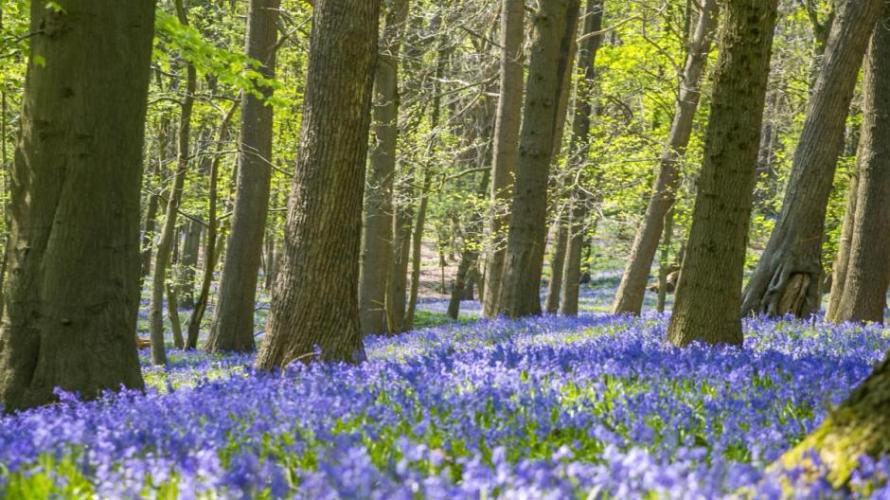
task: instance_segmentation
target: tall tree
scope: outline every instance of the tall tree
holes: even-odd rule
[[[540,288],[546,239],[547,195],[549,172],[559,127],[558,118],[562,92],[569,91],[565,86],[565,72],[570,71],[572,48],[575,42],[579,10],[579,0],[555,0],[541,4],[534,22],[534,37],[526,90],[527,96],[523,112],[523,118],[507,245],[500,291],[499,313],[511,317],[541,314]]]
[[[313,21],[301,134],[300,152],[288,209],[284,254],[274,291],[267,332],[255,365],[262,370],[282,367],[295,360],[310,362],[319,348],[321,360],[359,362],[365,357],[359,323],[358,284],[362,207],[374,69],[377,48],[380,0],[316,0]]]
[[[509,223],[507,206],[512,198],[514,174],[518,157],[518,142],[520,130],[523,93],[523,52],[525,8],[525,0],[504,0],[501,17],[501,46],[500,95],[495,128],[491,177],[491,196],[492,212],[489,218],[487,230],[490,239],[486,265],[485,288],[483,295],[484,314],[489,317],[497,315],[504,258],[506,250],[503,237]]]
[[[680,91],[676,103],[676,108],[670,134],[659,162],[658,171],[643,223],[636,235],[624,274],[612,307],[615,313],[640,314],[652,265],[664,227],[665,217],[673,206],[680,181],[680,164],[689,143],[701,94],[701,86],[714,33],[717,26],[718,9],[717,0],[704,0],[702,5],[694,36],[690,43],[685,67],[680,77]]]
[[[392,267],[393,249],[393,189],[397,154],[399,105],[399,59],[402,40],[409,7],[408,0],[386,0],[384,22],[375,73],[373,116],[373,135],[365,197],[359,289],[359,302],[362,332],[366,334],[382,333],[387,330],[386,312],[385,308],[387,284],[387,274]]]
[[[716,71],[703,162],[693,214],[693,220],[668,333],[671,342],[681,346],[697,340],[713,343],[741,344],[740,294],[756,171],[756,165],[778,0],[729,0],[723,4],[724,23],[720,37],[720,54]]]
[[[221,278],[218,304],[205,349],[211,352],[226,351],[248,352],[255,350],[254,331],[254,316],[258,275],[270,196],[273,131],[273,108],[265,103],[272,93],[272,88],[260,86],[258,95],[246,91],[242,96],[242,107],[238,174],[233,219]],[[260,71],[266,78],[273,78],[275,71],[276,26],[279,15],[280,0],[251,0],[248,15],[248,28],[245,48],[247,55],[261,63]]]
[[[0,336],[0,404],[8,411],[52,402],[56,386],[92,399],[105,390],[144,387],[136,349],[136,323],[139,304],[140,259],[139,218],[143,142],[155,4],[152,0],[132,1],[123,10],[115,0],[80,1],[58,0],[56,9],[41,2],[31,2],[31,47],[20,139],[13,166],[11,271],[4,296],[6,306]]]
[[[602,27],[604,0],[587,0],[583,32],[579,49],[577,66],[581,77],[576,87],[576,101],[572,129],[572,137],[569,149],[569,161],[573,171],[579,171],[578,184],[588,177],[583,173],[587,166],[590,148],[590,132],[594,109],[594,88],[596,76],[596,57],[603,40]],[[581,270],[582,252],[592,200],[583,186],[575,185],[572,191],[568,226],[569,230],[563,276],[562,294],[560,298],[559,313],[568,316],[577,315]]]
[[[885,12],[883,24],[877,24],[866,61],[863,92],[863,119],[857,163],[857,181],[851,184],[849,209],[854,211],[849,214],[849,242],[846,261],[843,266],[846,275],[834,287],[832,297],[839,296],[834,317],[830,318],[835,321],[866,321],[883,323],[886,295],[890,278],[890,209],[890,100],[890,16]]]
[[[186,175],[190,159],[190,147],[191,119],[194,106],[194,96],[197,84],[197,72],[194,65],[189,61],[186,65],[186,82],[182,98],[179,124],[176,169],[168,196],[164,223],[160,232],[152,274],[149,315],[152,362],[159,365],[166,364],[166,348],[164,342],[164,330],[163,317],[164,295],[167,282],[167,276],[176,228],[176,223]],[[189,24],[183,0],[176,0],[175,4],[179,22],[185,26]]]
[[[870,35],[881,12],[883,0],[847,0],[839,3],[828,40],[820,74],[810,101],[778,222],[744,293],[743,312],[776,315],[792,314],[802,317],[815,313],[821,304],[822,247],[826,211],[838,157],[843,148],[844,128],[857,77]]]

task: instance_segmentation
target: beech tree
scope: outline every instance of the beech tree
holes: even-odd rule
[[[755,314],[808,316],[818,311],[821,302],[822,248],[826,210],[839,154],[843,147],[844,128],[862,60],[872,31],[881,12],[884,0],[846,0],[838,3],[837,14],[833,21],[820,73],[813,92],[800,140],[794,155],[793,166],[778,221],[744,293],[743,310],[744,314]]]
[[[143,142],[155,6],[153,0],[136,0],[121,8],[115,0],[84,1],[58,0],[56,9],[41,2],[30,3],[31,44],[20,139],[13,164],[10,271],[4,295],[5,307],[0,339],[0,403],[7,412],[54,401],[57,386],[92,399],[105,390],[144,387],[136,349],[136,322],[139,305],[140,265],[139,213]]]
[[[257,283],[270,195],[273,133],[273,108],[265,102],[272,95],[272,89],[262,85],[259,96],[247,91],[242,96],[242,107],[238,173],[233,220],[222,272],[218,304],[208,340],[205,349],[211,352],[224,351],[248,352],[255,350],[254,331],[254,316]],[[248,17],[248,28],[246,38],[246,54],[263,64],[260,70],[266,78],[274,77],[278,11],[281,0],[251,0]]]
[[[710,343],[741,344],[743,339],[739,305],[760,136],[778,0],[729,0],[723,4],[722,15],[725,21],[720,34],[720,53],[714,78],[714,86],[702,168],[698,184],[692,224],[668,333],[671,342],[680,347],[698,339]]]
[[[299,156],[288,211],[283,259],[274,291],[266,335],[256,362],[258,368],[267,370],[284,366],[295,360],[314,361],[317,348],[321,360],[359,362],[365,358],[359,323],[358,284],[362,205],[374,69],[377,47],[380,0],[315,0]]]
[[[660,160],[655,183],[643,223],[636,235],[626,269],[618,289],[613,306],[613,313],[623,313],[640,314],[651,268],[664,228],[665,219],[674,203],[680,182],[680,163],[691,138],[694,119],[701,96],[701,86],[714,33],[717,27],[718,7],[716,0],[705,0],[702,4],[695,33],[690,45],[685,67],[680,77],[680,89],[671,131]]]
[[[500,292],[499,312],[509,318],[540,314],[541,306],[539,297],[547,229],[547,193],[549,173],[559,127],[558,121],[562,92],[567,92],[565,72],[570,72],[572,48],[575,42],[579,10],[578,0],[556,0],[542,4],[536,16],[521,134],[517,167],[511,207],[511,217]]]

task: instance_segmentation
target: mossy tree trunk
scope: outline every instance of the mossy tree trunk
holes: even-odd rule
[[[777,10],[777,0],[729,0],[723,4],[722,14],[724,21],[720,36],[720,55],[717,63],[708,129],[706,134],[704,157],[693,214],[693,220],[668,333],[672,344],[683,346],[695,341],[713,343],[741,344],[743,339],[740,312],[741,286],[756,173],[756,164]]]
[[[256,362],[257,368],[266,370],[283,367],[296,360],[307,362],[315,360],[361,362],[365,357],[359,322],[358,288],[362,209],[374,68],[377,51],[380,0],[315,0],[313,21],[301,134],[300,152],[289,203],[283,257],[273,296],[267,331]]]
[[[134,0],[122,9],[116,0],[75,1],[57,0],[60,9],[49,9],[44,2],[31,2],[31,48],[20,137],[12,172],[11,254],[0,340],[0,404],[7,412],[53,402],[55,388],[78,392],[84,398],[95,398],[104,390],[144,388],[136,347],[136,324],[139,305],[140,259],[140,196],[143,166],[142,156],[155,6],[153,0]]]

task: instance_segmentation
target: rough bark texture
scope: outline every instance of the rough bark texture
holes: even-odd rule
[[[693,215],[693,220],[668,333],[671,343],[681,346],[694,342],[742,344],[742,330],[739,306],[743,271],[756,171],[756,165],[778,0],[728,0],[723,6],[721,14],[725,19],[720,38],[720,54],[716,71],[703,163]]]
[[[548,180],[558,126],[557,120],[562,92],[568,91],[564,86],[565,72],[570,71],[572,47],[575,41],[579,10],[578,0],[556,0],[541,4],[535,19],[535,32],[531,56],[522,127],[507,246],[500,288],[499,312],[509,318],[540,314],[541,308],[539,295],[546,237],[547,201]]]
[[[813,451],[817,452],[823,465],[829,469],[828,480],[836,488],[841,488],[847,485],[862,456],[868,455],[874,458],[890,453],[890,354],[887,359],[875,369],[868,379],[855,389],[848,399],[832,412],[822,425],[777,462],[776,467],[791,469],[801,466],[806,467],[812,462],[808,455]]]
[[[580,44],[578,55],[578,69],[582,77],[577,85],[575,110],[569,154],[570,165],[575,169],[586,170],[589,155],[590,131],[594,110],[593,102],[596,73],[595,68],[596,56],[603,39],[603,34],[592,35],[601,31],[603,15],[603,0],[588,0],[584,19],[583,40]],[[563,283],[559,309],[560,315],[575,316],[578,312],[578,301],[581,272],[582,250],[588,228],[587,223],[590,213],[590,205],[593,201],[585,190],[579,186],[572,194],[572,204],[569,220],[569,231],[563,275]],[[579,183],[587,178],[583,175],[578,178]]]
[[[379,0],[317,0],[315,4],[302,125],[300,152],[288,208],[283,259],[274,291],[267,332],[256,362],[258,368],[267,370],[284,366],[295,360],[307,362],[314,360],[360,362],[365,358],[359,322],[358,285],[362,208],[374,64],[377,52]]]
[[[491,174],[491,196],[492,210],[487,230],[489,238],[483,301],[484,316],[491,317],[497,314],[505,250],[505,231],[509,224],[508,204],[512,198],[515,167],[518,160],[518,142],[520,129],[523,94],[523,52],[525,4],[524,0],[504,0],[501,24],[501,57],[500,90],[494,137],[494,152]]]
[[[56,386],[92,399],[105,390],[143,387],[136,347],[136,324],[139,301],[140,262],[139,211],[142,170],[142,152],[155,3],[151,0],[132,1],[123,10],[115,0],[78,1],[57,0],[63,11],[48,9],[42,1],[31,3],[31,55],[26,86],[20,138],[12,173],[12,247],[0,342],[0,404],[7,412],[52,402]]]
[[[691,136],[694,120],[700,100],[701,86],[714,33],[717,26],[718,11],[717,0],[705,0],[702,4],[702,9],[683,73],[680,77],[680,91],[669,138],[660,161],[654,187],[643,223],[636,236],[613,306],[613,313],[640,314],[652,265],[664,227],[665,216],[673,206],[680,180],[680,162],[685,153]]]
[[[875,29],[865,66],[865,80],[863,90],[863,120],[857,164],[858,176],[857,191],[848,260],[842,293],[834,321],[883,322],[886,294],[890,278],[890,192],[890,104],[890,12],[885,12],[882,20]]]
[[[254,331],[254,317],[259,265],[262,251],[263,234],[266,224],[270,192],[272,156],[273,110],[263,102],[271,95],[272,89],[260,88],[261,97],[246,92],[242,97],[242,107],[238,172],[233,219],[221,278],[218,304],[205,349],[210,352],[248,352],[255,350]],[[259,70],[267,77],[273,77],[275,70],[276,25],[280,0],[251,0],[248,16],[248,32],[246,38],[246,54],[264,64]],[[276,266],[274,259],[269,265],[269,271]]]
[[[387,286],[387,272],[391,269],[393,254],[393,189],[397,154],[399,103],[398,76],[400,51],[405,23],[408,12],[408,0],[387,0],[385,20],[375,74],[372,145],[369,162],[365,198],[359,290],[359,304],[363,334],[383,333],[387,328],[385,301]]]
[[[821,300],[820,289],[822,273],[821,255],[826,210],[838,157],[843,148],[844,128],[857,77],[870,35],[880,14],[883,0],[848,0],[840,4],[832,26],[820,74],[808,110],[801,137],[794,157],[792,170],[779,220],[744,294],[743,310],[744,314],[793,315],[805,318],[819,310]]]
[[[273,109],[263,101],[271,95],[271,89],[260,88],[262,98],[246,93],[242,97],[242,111],[240,129],[239,163],[233,219],[223,266],[218,303],[205,349],[210,352],[248,352],[255,350],[254,331],[254,317],[259,264],[261,259],[263,236],[266,226],[270,195],[273,131]],[[269,78],[275,75],[275,61],[276,26],[280,0],[251,0],[248,16],[248,30],[245,49],[248,55],[262,63],[261,72]],[[270,271],[278,264],[273,260],[269,264]]]

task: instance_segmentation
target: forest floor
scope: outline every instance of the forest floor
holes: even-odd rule
[[[168,368],[150,367],[148,351],[141,353],[148,392],[110,395],[97,402],[82,402],[66,393],[55,406],[0,418],[0,498],[97,497],[432,498],[557,498],[724,497],[744,490],[770,499],[791,491],[808,498],[824,492],[825,482],[802,482],[812,476],[793,474],[781,478],[763,472],[767,466],[821,422],[830,407],[844,398],[890,347],[889,332],[877,326],[830,325],[818,322],[748,320],[744,348],[673,348],[664,341],[667,316],[648,313],[641,318],[617,317],[605,313],[617,283],[618,273],[599,273],[583,292],[581,317],[573,319],[548,316],[518,321],[478,321],[478,304],[465,302],[461,322],[449,322],[442,313],[442,298],[424,299],[421,318],[427,327],[396,337],[372,337],[366,343],[370,360],[360,366],[295,365],[276,375],[254,373],[251,356],[215,356],[171,350]],[[871,488],[887,488],[890,464],[864,465],[850,491],[831,495],[857,496]]]

